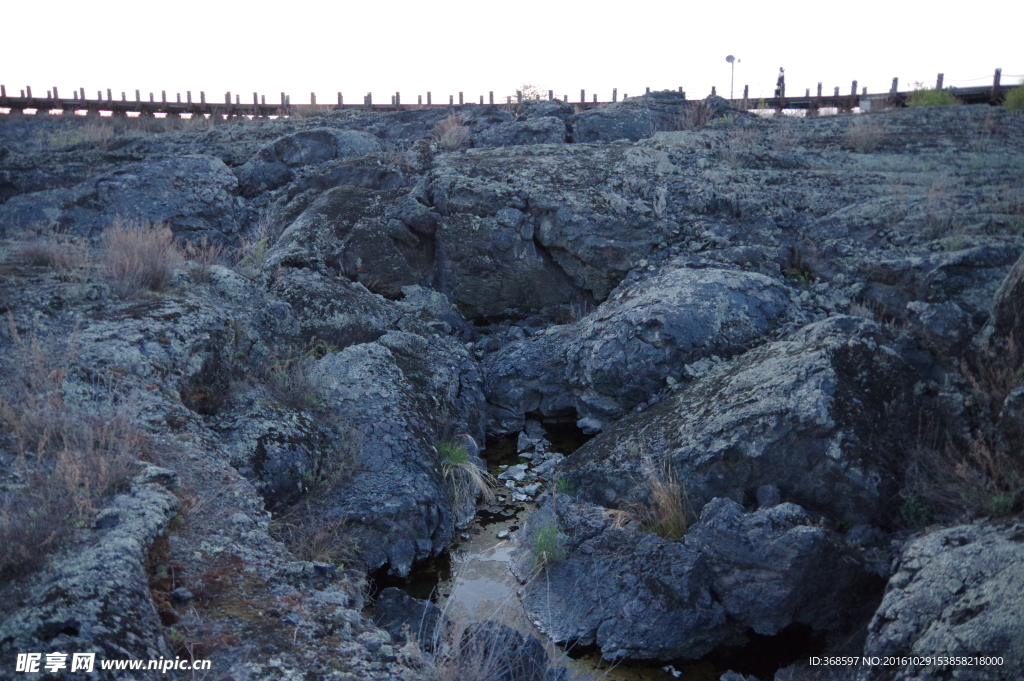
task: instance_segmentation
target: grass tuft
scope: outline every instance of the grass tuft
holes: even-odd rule
[[[645,503],[626,504],[621,510],[624,519],[637,522],[643,531],[657,535],[667,539],[677,540],[685,536],[689,528],[689,518],[693,515],[686,496],[685,485],[679,481],[671,467],[667,463],[658,474],[650,473],[645,482],[649,500]]]
[[[482,496],[486,501],[491,502],[494,498],[493,490],[497,485],[497,481],[470,456],[466,445],[449,442],[440,442],[438,448],[443,474],[449,484],[455,508],[461,508],[468,498],[474,499],[478,496]]]
[[[137,295],[140,290],[161,291],[170,286],[174,268],[181,264],[182,256],[169,226],[164,223],[131,222],[119,219],[103,233],[106,243],[104,258],[108,272],[113,280],[114,294],[125,298]]]
[[[535,568],[540,569],[567,559],[567,553],[558,536],[558,525],[553,522],[538,529],[533,536],[531,549],[534,559]]]
[[[469,129],[464,124],[463,118],[459,114],[452,113],[435,126],[431,136],[439,145],[443,149],[447,151],[453,151],[461,147],[465,142],[469,135]]]

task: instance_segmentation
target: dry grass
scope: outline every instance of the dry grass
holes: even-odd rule
[[[327,511],[327,495],[352,474],[364,441],[364,435],[355,429],[351,429],[340,437],[338,446],[323,457],[317,470],[309,475],[304,482],[304,495],[302,499],[288,508],[275,515],[269,526],[270,535],[285,544],[296,559],[338,565],[351,565],[355,563],[358,543],[350,523],[346,518],[328,517]]]
[[[677,477],[669,464],[665,464],[659,472],[648,473],[645,483],[648,501],[644,503],[635,503],[624,505],[616,514],[616,522],[621,526],[635,521],[644,532],[656,534],[664,538],[676,540],[682,538],[688,531],[693,512],[689,507],[684,484]]]
[[[237,253],[236,268],[250,274],[257,272],[261,269],[270,249],[271,224],[269,218],[263,217],[258,222],[256,226],[248,237],[240,237],[240,245]]]
[[[710,122],[716,118],[714,109],[707,103],[703,101],[697,101],[685,106],[679,116],[676,118],[671,127],[675,130],[690,130],[706,126]]]
[[[208,238],[204,236],[198,245],[189,243],[184,244],[184,256],[188,261],[187,270],[193,282],[198,283],[209,283],[212,279],[212,271],[211,266],[221,264],[225,257],[225,250],[222,245],[210,244]]]
[[[452,113],[435,126],[431,136],[439,145],[443,149],[447,151],[452,151],[461,147],[469,137],[469,129],[464,124],[463,118],[459,114]]]
[[[12,468],[7,471],[12,482],[0,491],[0,579],[17,578],[34,570],[76,529],[90,523],[101,500],[124,485],[135,466],[136,456],[146,448],[146,437],[133,427],[123,412],[97,405],[83,406],[65,404],[64,377],[78,354],[74,335],[57,346],[45,346],[36,330],[25,338],[18,331],[11,316],[7,329],[10,365],[0,399],[0,421],[14,455]]]
[[[859,119],[850,126],[844,137],[847,147],[859,153],[871,153],[877,150],[885,134],[884,124],[879,120]]]
[[[70,239],[59,235],[55,240],[39,240],[26,245],[19,250],[18,255],[21,260],[31,265],[50,268],[63,276],[71,275],[90,265],[91,260],[87,244]]]
[[[435,653],[426,678],[430,681],[507,681],[511,679],[542,679],[546,668],[545,658],[537,653],[544,651],[542,647],[532,649],[521,634],[512,629],[490,621],[465,623],[461,622],[450,624],[445,631],[435,634],[433,642]]]
[[[927,190],[925,202],[925,217],[928,230],[928,238],[937,239],[948,235],[955,225],[953,213],[956,206],[956,198],[955,194],[958,188],[957,182],[947,175],[943,175],[934,181]]]
[[[112,279],[115,294],[121,297],[128,297],[138,294],[141,290],[160,291],[170,287],[174,268],[181,264],[182,256],[170,227],[163,223],[151,224],[147,222],[133,223],[119,219],[104,232],[105,244],[104,259],[108,272]]]

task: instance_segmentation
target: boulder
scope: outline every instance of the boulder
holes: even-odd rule
[[[486,360],[487,394],[500,429],[519,430],[526,413],[537,412],[546,417],[564,417],[573,408],[582,427],[593,433],[667,387],[686,380],[684,365],[712,355],[729,356],[764,337],[782,320],[789,306],[788,292],[779,282],[763,275],[736,271],[685,268],[663,272],[621,287],[592,314],[574,324],[513,343]]]
[[[522,582],[529,580],[520,596],[532,620],[539,621],[541,630],[557,643],[599,646],[604,659],[652,659],[699,658],[720,644],[742,641],[728,624],[725,609],[712,594],[713,577],[702,554],[688,545],[616,526],[604,511],[560,494],[527,520],[524,545],[519,551],[514,568]],[[536,544],[538,534],[556,532],[565,560],[549,560],[542,575],[531,578],[537,560],[529,547]]]
[[[445,634],[447,628],[450,624],[440,608],[429,601],[416,599],[396,587],[390,587],[381,591],[374,602],[373,621],[378,627],[387,631],[395,641],[407,641],[413,636],[425,650],[433,650],[436,644]]]
[[[730,107],[726,101],[718,97],[709,97],[703,102],[687,100],[684,93],[669,91],[659,91],[638,97],[626,98],[619,102],[585,111],[576,115],[573,126],[573,142],[612,142],[625,139],[633,141],[652,136],[657,131],[681,129],[688,126],[684,119],[694,107],[702,104],[707,108],[709,120],[727,115],[737,116],[746,114]]]
[[[1018,344],[1024,342],[1024,293],[1024,254],[1021,254],[1000,285],[992,300],[991,315],[979,334],[977,341],[979,345],[1005,344],[1012,336]]]
[[[560,118],[553,116],[543,116],[541,117],[498,124],[484,130],[475,138],[475,147],[491,147],[533,144],[565,143],[567,131],[565,122]]]
[[[867,681],[913,678],[928,681],[948,678],[1008,681],[1024,678],[1024,636],[1020,616],[1024,609],[1024,572],[1019,568],[1024,561],[1024,523],[1012,522],[1003,524],[979,523],[936,530],[910,540],[899,559],[896,573],[890,581],[881,604],[869,626],[863,654],[871,656],[1001,656],[1003,665],[954,666],[938,665],[917,667],[910,665],[862,667],[858,680]]]
[[[756,348],[729,362],[723,362],[673,396],[620,421],[568,457],[556,471],[592,502],[606,506],[642,498],[641,471],[667,462],[685,483],[691,506],[700,508],[714,497],[730,498],[745,505],[755,505],[758,487],[775,484],[782,498],[850,526],[866,523],[890,527],[911,434],[904,424],[917,423],[920,407],[913,392],[918,376],[883,338],[877,325],[859,318],[835,317],[807,326],[787,339]]]
[[[845,633],[869,616],[884,584],[864,562],[802,508],[790,502],[748,513],[730,499],[712,499],[681,542],[638,531],[636,522],[624,522],[622,512],[611,513],[560,494],[527,520],[525,542],[515,558],[514,569],[526,583],[521,597],[529,613],[555,641],[598,646],[604,659],[649,659],[698,658],[715,649],[741,644],[749,632],[770,636],[797,622],[822,633]],[[539,534],[556,530],[563,560],[548,560],[541,575],[531,575],[530,568],[537,568],[535,552]]]
[[[374,342],[350,346],[339,352],[327,355],[313,364],[309,375],[323,402],[329,406],[331,420],[349,430],[348,445],[353,458],[350,471],[336,478],[322,494],[325,520],[347,519],[356,540],[356,550],[370,571],[385,566],[395,575],[407,575],[413,562],[436,555],[450,546],[453,528],[466,510],[453,508],[452,494],[442,472],[437,444],[467,433],[474,441],[483,442],[483,397],[476,367],[462,345],[447,338],[427,338],[404,332],[389,332]]]

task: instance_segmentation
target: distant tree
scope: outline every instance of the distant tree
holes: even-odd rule
[[[539,100],[546,99],[547,95],[545,90],[536,85],[528,83],[523,83],[515,89],[522,93],[523,100]],[[516,102],[517,98],[514,92],[512,96],[512,101]]]

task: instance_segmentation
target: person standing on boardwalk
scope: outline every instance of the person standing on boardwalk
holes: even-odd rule
[[[785,71],[783,67],[780,67],[777,82],[775,93],[775,98],[783,97],[785,90]]]

